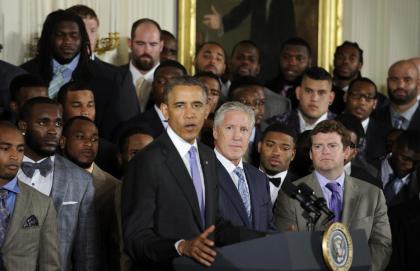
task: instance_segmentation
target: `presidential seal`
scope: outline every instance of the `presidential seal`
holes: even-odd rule
[[[330,270],[339,271],[346,271],[350,269],[352,263],[353,255],[353,246],[351,236],[347,228],[343,223],[335,222],[330,225],[323,234],[322,245],[323,258],[327,266]]]

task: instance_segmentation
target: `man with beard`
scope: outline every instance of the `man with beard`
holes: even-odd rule
[[[62,270],[66,271],[75,270],[96,270],[98,266],[98,252],[96,246],[95,218],[93,201],[95,192],[91,176],[70,161],[55,153],[58,146],[62,130],[62,110],[60,105],[51,99],[44,97],[36,97],[26,102],[21,111],[21,115],[18,124],[19,128],[25,135],[26,142],[25,149],[24,164],[18,173],[18,178],[25,183],[52,198],[57,211],[59,248],[60,261]]]
[[[420,83],[419,72],[415,64],[408,60],[402,60],[395,63],[389,68],[387,82],[388,94],[390,101],[390,105],[384,107],[378,110],[375,115],[375,118],[383,122],[390,127],[406,130],[408,129],[415,130],[420,130],[420,112],[419,103],[417,99],[417,93]]]
[[[298,178],[294,173],[289,170],[290,163],[294,159],[296,152],[296,140],[297,136],[295,132],[287,126],[282,124],[274,124],[266,128],[263,134],[262,139],[258,144],[258,151],[260,155],[260,164],[259,169],[266,174],[269,180],[271,201],[273,206],[277,198],[279,190],[281,189],[281,185],[285,182],[290,182],[295,180]]]
[[[131,37],[128,41],[129,48],[131,49],[131,59],[129,64],[122,66],[128,69],[131,73],[139,104],[142,111],[144,111],[151,92],[154,72],[159,64],[160,58],[160,54],[163,48],[163,42],[161,39],[161,30],[160,26],[155,20],[144,18],[134,22],[131,29]]]
[[[66,122],[60,142],[60,148],[64,156],[75,164],[89,172],[92,176],[95,189],[95,196],[94,200],[96,213],[96,223],[98,231],[101,256],[101,270],[118,270],[120,257],[119,250],[119,243],[117,217],[114,201],[116,189],[121,182],[103,170],[93,162],[98,152],[99,138],[97,128],[91,119],[82,116],[78,116],[72,118]]]

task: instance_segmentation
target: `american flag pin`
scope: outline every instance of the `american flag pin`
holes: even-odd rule
[[[205,161],[205,164],[208,165],[208,161]]]

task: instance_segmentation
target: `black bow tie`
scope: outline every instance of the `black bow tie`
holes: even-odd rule
[[[44,178],[52,169],[52,162],[50,158],[48,156],[48,158],[44,160],[40,163],[24,162],[22,164],[21,168],[27,177],[32,178],[35,171],[37,168],[40,172],[40,173]]]
[[[277,178],[268,178],[269,180],[274,186],[279,187],[281,183],[281,178],[279,177]]]

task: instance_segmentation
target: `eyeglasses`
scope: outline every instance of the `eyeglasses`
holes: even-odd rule
[[[376,99],[376,95],[369,95],[361,93],[355,92],[349,92],[349,97],[354,99],[361,100],[362,98],[366,100],[367,101],[374,101],[372,100]]]

